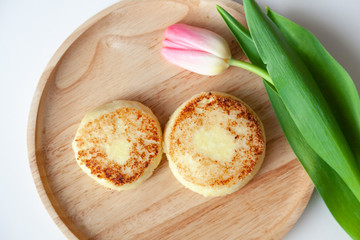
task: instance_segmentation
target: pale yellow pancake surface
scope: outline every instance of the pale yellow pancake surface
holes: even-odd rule
[[[243,187],[255,174],[262,164],[265,153],[265,137],[263,125],[257,115],[246,104],[236,97],[223,93],[213,92],[197,94],[184,103],[174,112],[166,126],[164,136],[164,150],[169,161],[170,168],[175,177],[186,187],[205,196],[219,196],[229,194]]]
[[[149,108],[138,102],[121,100],[106,104],[86,114],[82,120],[75,137],[72,145],[75,153],[76,160],[82,170],[102,185],[108,188],[119,190],[131,189],[136,187],[147,179],[158,165],[162,156],[162,134],[160,125],[156,117]]]

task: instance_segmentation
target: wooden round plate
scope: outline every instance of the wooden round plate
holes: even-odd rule
[[[165,61],[160,54],[164,31],[169,25],[179,22],[207,28],[221,34],[229,43],[234,57],[245,60],[245,56],[216,10],[215,3],[219,4],[245,24],[245,20],[242,6],[229,0],[196,0],[192,1],[168,0],[134,0],[120,2],[101,12],[86,22],[66,40],[52,58],[41,78],[33,100],[28,129],[28,144],[30,163],[35,183],[45,206],[56,223],[67,237],[85,239],[263,239],[279,239],[285,235],[302,213],[313,190],[313,185],[289,146],[273,111],[260,78],[242,69],[232,67],[219,76],[209,77],[188,72]],[[153,176],[137,189],[119,192],[105,189],[90,178],[77,166],[71,146],[77,127],[85,113],[98,106],[116,99],[126,99],[139,101],[151,108],[163,126],[173,111],[184,101],[198,92],[212,90],[226,92],[241,98],[255,110],[264,123],[267,139],[267,154],[261,170],[252,181],[241,190],[225,197],[207,198],[186,189],[171,175],[165,155]]]

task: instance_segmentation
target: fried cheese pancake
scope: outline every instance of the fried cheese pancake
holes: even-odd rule
[[[156,117],[149,108],[138,102],[121,100],[112,102],[104,105],[86,114],[81,122],[72,145],[75,153],[76,160],[83,171],[102,185],[108,188],[118,190],[122,190],[135,188],[151,176],[154,170],[160,162],[162,155],[162,134],[160,125]]]
[[[206,196],[221,196],[235,192],[251,180],[259,169],[264,159],[266,143],[264,129],[260,120],[253,110],[238,98],[224,93],[214,92],[197,94],[181,105],[171,116],[165,128],[164,137],[164,149],[172,172],[178,181],[191,190]]]

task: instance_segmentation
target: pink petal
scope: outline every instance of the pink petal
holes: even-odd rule
[[[228,68],[228,63],[224,61],[224,59],[215,56],[209,53],[201,51],[193,50],[174,49],[165,47],[166,48],[162,48],[161,52],[164,58],[170,62],[178,66],[193,72],[204,75],[208,75],[210,76],[220,74]]]
[[[167,39],[163,40],[162,42],[164,46],[165,47],[179,49],[195,50],[197,50],[192,47],[193,46],[182,44],[184,43],[173,42]]]
[[[231,53],[228,44],[224,38],[217,34],[213,32],[206,29],[196,27],[184,24],[175,24],[170,26],[169,26],[165,32],[165,38],[172,42],[175,42],[187,46],[192,46],[192,48],[210,53],[221,58],[227,59],[231,58]]]

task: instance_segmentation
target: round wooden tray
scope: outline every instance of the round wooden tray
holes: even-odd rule
[[[45,206],[56,223],[68,238],[119,239],[277,239],[283,237],[294,224],[306,206],[313,189],[313,185],[293,153],[284,136],[273,111],[260,78],[242,69],[231,67],[223,74],[213,77],[201,76],[179,68],[165,61],[160,53],[164,31],[169,25],[180,22],[207,28],[221,34],[229,43],[235,58],[247,59],[214,7],[217,2],[244,24],[245,20],[242,6],[229,0],[207,1],[203,0],[189,1],[132,0],[120,2],[101,12],[86,22],[65,41],[50,61],[41,78],[33,100],[28,129],[28,144],[30,164],[35,183]],[[267,139],[267,154],[261,170],[247,186],[235,193],[224,197],[207,198],[186,189],[172,176],[165,156],[153,176],[137,189],[119,192],[103,188],[81,171],[74,158],[71,143],[79,123],[85,113],[98,106],[116,99],[138,100],[151,108],[163,126],[172,112],[184,101],[196,93],[210,90],[226,92],[241,98],[255,110],[264,123]]]

